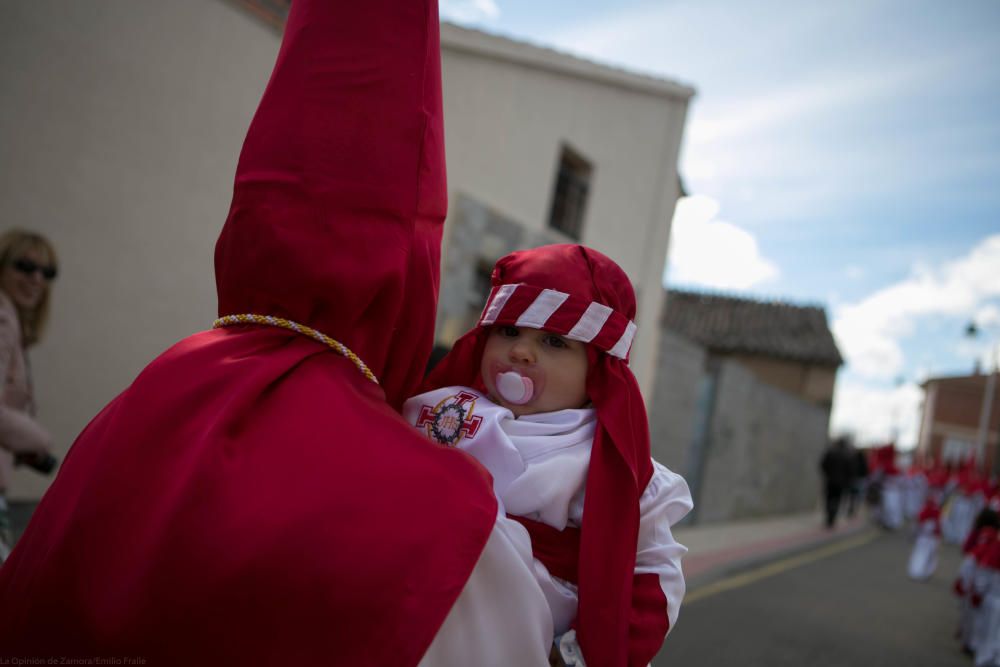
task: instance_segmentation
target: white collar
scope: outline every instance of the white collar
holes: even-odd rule
[[[518,418],[500,419],[500,426],[504,433],[509,437],[525,460],[554,450],[592,441],[596,428],[596,414],[594,408],[582,408],[524,415]]]

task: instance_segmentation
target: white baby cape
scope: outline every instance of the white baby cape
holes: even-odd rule
[[[506,513],[545,523],[558,530],[581,526],[590,453],[597,424],[594,409],[584,408],[526,415],[519,417],[468,387],[447,387],[415,396],[404,403],[403,417],[434,442],[462,449],[478,460],[492,474],[494,491]],[[640,498],[640,517],[635,574],[657,574],[667,603],[669,627],[673,629],[685,588],[680,560],[687,549],[673,539],[671,528],[693,508],[689,489],[683,478],[653,460],[654,474]],[[576,586],[549,574],[545,566],[535,559],[535,574],[551,608],[556,635],[566,632],[575,618],[578,604]],[[528,532],[511,519],[511,530]]]

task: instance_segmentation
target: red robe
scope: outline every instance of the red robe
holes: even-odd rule
[[[81,433],[0,576],[0,656],[137,656],[153,664],[275,664],[412,665],[418,662],[462,589],[493,528],[497,506],[487,475],[465,454],[433,445],[412,431],[392,409],[416,389],[432,345],[441,231],[446,208],[437,2],[295,0],[275,69],[239,160],[231,211],[216,248],[219,314],[257,313],[294,319],[339,340],[361,356],[382,383],[367,380],[349,360],[304,335],[256,324],[206,332],[181,341],[158,358]]]

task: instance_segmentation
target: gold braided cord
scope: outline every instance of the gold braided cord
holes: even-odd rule
[[[277,317],[254,314],[238,314],[224,316],[214,321],[213,328],[221,328],[238,324],[257,324],[287,329],[310,337],[326,345],[348,359],[360,370],[363,375],[374,383],[379,384],[375,375],[355,353],[338,341],[310,327],[292,321]]]

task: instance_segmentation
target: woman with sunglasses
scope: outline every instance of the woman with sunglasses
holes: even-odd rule
[[[15,464],[25,464],[43,473],[50,473],[56,462],[50,453],[51,443],[49,434],[34,418],[35,410],[30,372],[26,350],[39,341],[47,321],[51,283],[57,274],[55,251],[48,240],[38,234],[14,229],[0,235],[0,563],[5,560],[12,546],[12,538],[6,494]]]

